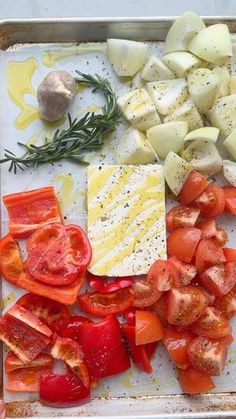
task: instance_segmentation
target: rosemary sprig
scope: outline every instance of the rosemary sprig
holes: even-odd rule
[[[20,142],[17,143],[23,147],[25,152],[22,156],[17,156],[9,150],[5,149],[4,158],[0,160],[0,164],[10,162],[9,171],[16,173],[18,169],[23,170],[28,167],[37,168],[38,165],[55,162],[61,159],[65,159],[82,164],[86,164],[83,157],[86,151],[97,150],[104,144],[104,140],[107,135],[114,131],[116,127],[122,120],[122,116],[117,104],[117,99],[108,80],[104,79],[98,75],[92,76],[76,71],[79,77],[75,79],[77,82],[91,85],[93,88],[92,92],[100,92],[104,94],[106,100],[106,104],[103,108],[101,114],[87,113],[80,119],[72,119],[68,113],[68,128],[62,130],[58,129],[54,133],[53,138],[49,141],[46,137],[44,144],[40,146],[24,144]]]

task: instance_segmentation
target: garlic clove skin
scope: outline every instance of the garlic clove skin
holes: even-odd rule
[[[72,101],[76,93],[76,83],[74,78],[71,74],[66,71],[52,71],[46,76],[39,86],[37,92],[37,97],[39,108],[40,113],[42,118],[48,121],[56,121],[60,119]]]

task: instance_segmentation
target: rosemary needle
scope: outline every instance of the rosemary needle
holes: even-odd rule
[[[87,164],[84,160],[84,152],[98,149],[104,144],[104,140],[107,135],[114,131],[116,127],[122,120],[122,116],[117,104],[117,99],[108,80],[104,79],[98,75],[92,76],[76,71],[79,77],[75,77],[77,82],[91,85],[93,88],[92,92],[100,92],[104,94],[106,100],[106,104],[103,108],[101,114],[87,113],[80,119],[72,119],[68,113],[68,127],[65,129],[57,129],[49,142],[46,137],[44,145],[38,146],[31,144],[29,145],[18,142],[19,145],[23,147],[25,152],[22,156],[17,156],[9,150],[5,149],[4,158],[0,160],[0,164],[10,162],[9,171],[17,172],[17,168],[23,170],[28,167],[37,168],[38,165],[55,162],[61,159],[65,159],[82,164]]]

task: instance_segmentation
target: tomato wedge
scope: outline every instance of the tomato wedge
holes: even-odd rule
[[[224,248],[223,251],[225,257],[227,262],[236,262],[236,249],[232,248]]]
[[[223,190],[225,198],[225,210],[230,213],[234,215],[236,214],[236,188],[232,187],[224,187]]]
[[[236,315],[236,294],[235,290],[231,290],[230,292],[222,296],[217,298],[215,302],[215,306],[222,312],[225,317],[225,318],[229,319]]]
[[[147,275],[144,275],[140,276],[134,277],[134,282],[132,287],[134,296],[133,306],[136,307],[140,307],[142,308],[147,307],[153,304],[161,297],[162,293],[156,288],[152,282],[150,282],[151,277]]]
[[[149,309],[155,313],[161,321],[164,326],[165,326],[168,324],[167,315],[167,309],[168,297],[168,293],[163,293],[163,294],[160,299],[150,306]]]
[[[90,378],[87,367],[83,360],[83,355],[81,349],[79,345],[75,340],[68,338],[57,337],[55,342],[51,350],[51,354],[53,358],[62,360],[66,362],[66,363],[80,379],[83,385],[88,389],[90,385]]]
[[[57,222],[61,222],[61,215],[58,201],[56,197],[54,188],[51,186],[28,191],[11,194],[3,197],[3,201],[8,211],[9,217],[9,228],[10,232],[14,238],[26,238],[44,224]]]
[[[153,371],[148,354],[147,347],[149,345],[136,345],[135,340],[135,327],[131,325],[123,325],[122,328],[123,333],[128,343],[129,351],[131,358],[135,365],[138,369],[145,372],[149,374]]]
[[[28,310],[25,308],[17,304],[14,305],[14,306],[9,309],[7,313],[13,317],[21,321],[31,327],[35,330],[39,332],[48,337],[51,337],[52,333],[52,330],[44,323]]]
[[[52,330],[57,330],[58,322],[62,321],[69,317],[69,311],[67,306],[56,301],[52,301],[51,299],[30,293],[27,293],[18,300],[16,304],[19,306],[24,308],[29,311],[35,316],[43,322],[47,324]]]
[[[15,354],[18,357],[25,363],[29,363],[35,358],[46,348],[50,341],[49,338],[43,335],[30,327],[26,324],[19,320],[6,313],[3,317],[0,318],[0,338]]]
[[[193,286],[186,286],[170,290],[168,293],[167,308],[167,319],[170,324],[174,325],[183,326],[187,326],[195,322],[202,315],[206,308],[208,304],[208,299],[205,293],[198,288]]]
[[[89,241],[84,231],[79,226],[71,225],[64,226],[58,223],[44,226],[31,235],[27,242],[28,257],[26,262],[28,270],[32,277],[41,282],[51,285],[70,285],[78,276],[78,275],[85,271],[91,259],[91,249]]]
[[[184,370],[179,369],[177,374],[179,381],[181,387],[184,392],[184,393],[191,394],[195,394],[204,393],[215,388],[215,385],[210,376],[210,375],[204,373],[194,368],[190,367]]]
[[[86,293],[79,295],[78,299],[80,307],[82,310],[92,315],[99,317],[105,317],[112,314],[116,314],[121,313],[132,306],[133,302],[133,292],[130,286],[129,288],[125,288],[112,292],[104,294],[102,293]]]
[[[201,236],[201,232],[198,228],[193,228],[183,227],[185,228],[180,228],[173,231],[169,236],[167,240],[167,246],[168,254],[176,257],[180,260],[184,262],[190,263],[194,255]]]
[[[153,313],[149,311],[145,310],[137,310],[135,316],[135,339],[136,345],[145,344],[158,341],[162,339],[164,335],[164,332],[162,324],[158,317]]]
[[[23,270],[23,264],[21,256],[20,249],[18,244],[11,234],[7,234],[7,235],[0,239],[0,272],[3,277],[9,282],[16,285],[16,281],[20,275]]]
[[[231,262],[224,265],[215,266],[211,267],[204,272],[200,277],[201,284],[205,287],[216,296],[221,296],[226,294],[232,290],[236,282],[236,262]]]
[[[167,229],[171,232],[178,228],[183,227],[194,227],[200,214],[200,209],[197,208],[193,208],[181,205],[172,208],[167,212],[166,217],[166,221]]]
[[[209,340],[208,338],[202,337],[198,337],[190,343],[188,351],[190,361],[193,367],[204,373],[215,376],[216,375],[221,375],[225,366],[228,350],[226,345],[222,342]]]
[[[228,239],[228,236],[225,230],[217,225],[215,220],[211,219],[207,220],[205,220],[197,224],[196,227],[201,229],[202,234],[201,237],[203,239],[214,238],[216,241],[220,246],[224,246]]]
[[[17,285],[21,288],[40,296],[45,297],[63,304],[68,304],[70,305],[75,303],[80,289],[83,284],[84,280],[84,275],[82,274],[73,282],[66,286],[62,286],[58,287],[38,282],[29,274],[27,270],[22,273],[17,281]]]
[[[185,330],[181,330],[177,327],[169,326],[165,331],[165,336],[164,334],[163,342],[172,360],[178,368],[186,369],[190,364],[188,356],[188,347],[190,343],[196,337],[191,331]]]
[[[120,324],[115,316],[109,316],[98,323],[89,323],[91,324],[82,323],[79,327],[80,344],[84,354],[84,360],[88,368],[91,378],[101,378],[117,374],[129,369],[130,365],[129,358],[122,340]]]
[[[40,387],[39,394],[40,402],[44,405],[61,408],[66,407],[80,406],[81,405],[89,402],[91,398],[90,389],[85,387],[81,382],[79,378],[75,375],[70,373],[61,375],[51,374],[42,376],[40,380]]]
[[[188,176],[182,188],[178,197],[179,201],[183,204],[187,205],[195,200],[207,187],[209,183],[205,177],[203,175],[196,171],[192,171]]]
[[[223,315],[221,311],[216,308],[212,307],[207,307],[206,310],[199,320],[196,321],[191,327],[193,332],[198,335],[210,338],[216,339],[225,337],[233,332],[229,322]]]
[[[203,239],[200,241],[198,246],[196,250],[195,259],[195,263],[198,273],[202,273],[211,266],[223,264],[226,260],[222,249],[219,245],[215,240],[211,238],[212,239]]]
[[[166,260],[157,260],[150,268],[147,277],[147,282],[154,285],[153,286],[160,292],[169,290],[177,284],[178,280],[178,275],[177,271],[173,265]]]
[[[175,257],[174,256],[170,258],[169,258],[168,262],[172,264],[175,268],[177,272],[178,276],[178,281],[176,281],[176,287],[179,286],[184,286],[189,284],[195,277],[197,273],[196,267],[194,265],[183,262],[179,260]]]
[[[196,206],[201,210],[201,215],[205,217],[214,217],[224,213],[225,205],[225,197],[223,189],[218,185],[215,183],[210,183],[204,191],[195,201]]]

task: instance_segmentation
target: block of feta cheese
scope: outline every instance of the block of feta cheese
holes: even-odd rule
[[[92,248],[93,257],[88,271],[96,275],[113,276],[124,276],[146,274],[151,266],[158,258],[166,259],[165,197],[165,185],[162,165],[156,164],[148,165],[120,165],[88,166],[88,235]]]

